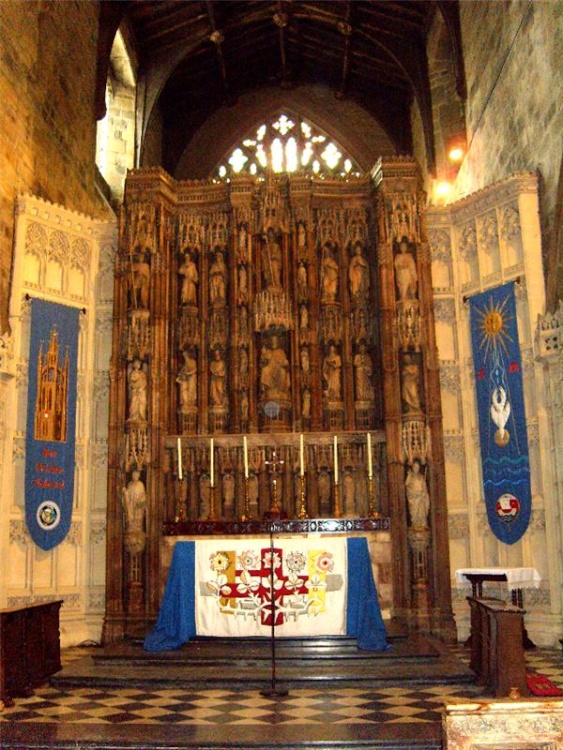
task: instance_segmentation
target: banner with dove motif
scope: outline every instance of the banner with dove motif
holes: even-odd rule
[[[531,513],[531,486],[521,361],[518,334],[516,308],[513,282],[470,298],[471,330],[476,385],[483,481],[487,514],[491,530],[500,541],[510,545],[517,542],[527,529]]]

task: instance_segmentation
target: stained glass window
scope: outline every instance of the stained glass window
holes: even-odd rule
[[[321,177],[352,179],[361,175],[359,167],[350,156],[344,153],[343,149],[328,136],[301,118],[283,113],[266,124],[262,124],[231,151],[217,167],[213,175],[214,179],[221,181],[229,180],[232,175],[248,173],[255,175],[259,175],[270,169],[277,173],[309,172]]]

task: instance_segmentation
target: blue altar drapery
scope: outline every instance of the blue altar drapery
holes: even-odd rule
[[[196,636],[195,609],[195,542],[178,542],[175,546],[171,565],[157,622],[153,629],[145,639],[144,648],[149,651],[163,651],[176,649]],[[386,630],[381,613],[372,572],[367,542],[364,537],[347,539],[348,592],[346,614],[346,635],[356,638],[359,649],[374,650],[384,650],[390,647],[387,642]]]

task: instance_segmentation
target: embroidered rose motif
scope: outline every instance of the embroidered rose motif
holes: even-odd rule
[[[296,573],[304,569],[306,565],[306,558],[304,554],[300,552],[292,552],[287,556],[286,560],[286,564],[289,571]]]
[[[325,552],[318,556],[316,563],[316,569],[321,572],[332,572],[334,568],[333,554]]]
[[[246,550],[239,555],[238,559],[238,563],[240,567],[244,570],[257,569],[259,565],[259,556],[257,553],[250,550]]]
[[[211,555],[210,558],[210,566],[213,571],[218,572],[222,572],[226,570],[229,566],[229,558],[225,553],[219,552]]]

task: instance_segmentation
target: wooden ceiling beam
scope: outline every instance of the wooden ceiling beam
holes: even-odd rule
[[[347,0],[345,18],[337,23],[337,28],[344,37],[344,46],[343,57],[342,74],[340,87],[336,94],[337,98],[344,98],[348,84],[352,51],[351,49],[352,27],[351,21],[352,13],[352,5],[351,0]]]

